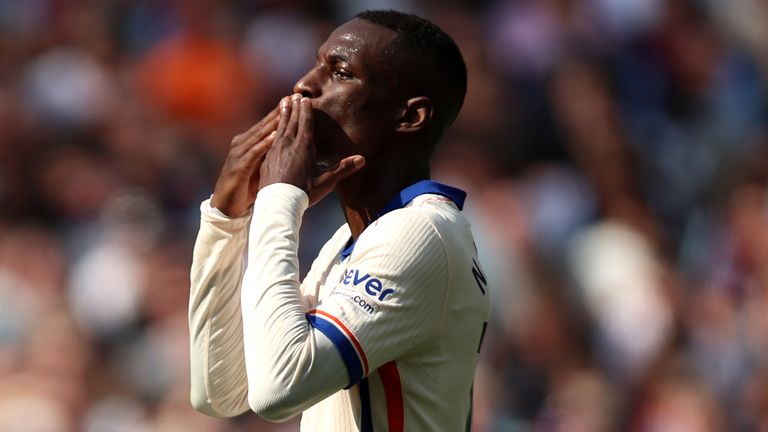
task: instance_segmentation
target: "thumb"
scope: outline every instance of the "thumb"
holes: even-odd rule
[[[335,169],[325,172],[315,178],[312,189],[310,193],[310,206],[319,201],[331,191],[341,181],[355,173],[364,167],[366,161],[364,157],[360,155],[353,155],[341,160]]]
[[[366,162],[364,157],[360,155],[353,155],[341,160],[335,169],[325,172],[317,177],[317,185],[324,183],[329,183],[333,188],[339,182],[363,168]]]

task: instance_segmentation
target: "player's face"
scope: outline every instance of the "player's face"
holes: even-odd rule
[[[385,63],[382,55],[384,48],[397,36],[394,31],[361,19],[355,19],[337,28],[319,49],[316,65],[295,84],[294,91],[311,98],[315,116],[315,137],[318,163],[334,163],[343,157],[360,153],[371,163],[384,148],[382,144],[393,133],[399,101],[393,91],[393,82],[390,66]]]

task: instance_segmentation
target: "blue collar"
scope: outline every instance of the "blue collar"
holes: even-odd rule
[[[384,206],[377,216],[378,218],[390,212],[404,207],[414,199],[419,196],[425,194],[437,194],[448,198],[455,203],[459,210],[463,209],[466,196],[466,192],[454,187],[443,184],[430,180],[421,180],[403,189]],[[352,252],[356,242],[351,242],[341,253],[341,260],[346,259]]]
[[[407,187],[402,190],[386,204],[382,210],[378,215],[378,218],[389,212],[404,207],[410,202],[417,197],[424,194],[435,194],[444,196],[450,199],[455,203],[459,210],[463,209],[464,203],[467,193],[457,188],[446,185],[430,180],[421,180]]]

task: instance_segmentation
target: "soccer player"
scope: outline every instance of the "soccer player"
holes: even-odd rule
[[[302,431],[465,431],[471,422],[472,382],[489,310],[488,291],[467,221],[461,215],[465,192],[430,180],[429,158],[437,141],[459,113],[466,90],[466,68],[456,44],[438,26],[418,17],[392,11],[367,11],[336,29],[319,49],[316,65],[294,86],[295,95],[284,98],[276,109],[248,131],[234,139],[211,199],[202,203],[201,228],[194,248],[189,313],[191,340],[192,404],[200,411],[213,416],[235,416],[250,408],[265,419],[279,422],[302,412]],[[323,247],[304,280],[300,281],[297,254],[299,227],[306,208],[335,188],[347,220]]]

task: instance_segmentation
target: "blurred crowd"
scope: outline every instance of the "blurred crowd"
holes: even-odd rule
[[[227,421],[194,413],[189,404],[187,305],[191,252],[199,221],[199,203],[209,196],[232,137],[266,114],[314,61],[316,49],[334,27],[365,8],[391,8],[417,13],[439,23],[461,46],[469,69],[469,90],[462,115],[446,135],[434,158],[434,178],[469,191],[467,207],[493,297],[492,315],[474,387],[474,431],[768,431],[768,87],[768,2],[762,0],[81,0],[0,0],[0,432],[244,431],[296,431],[297,420],[272,426],[249,413]],[[305,271],[321,245],[343,220],[337,203],[330,197],[308,211],[302,233],[300,257]]]

